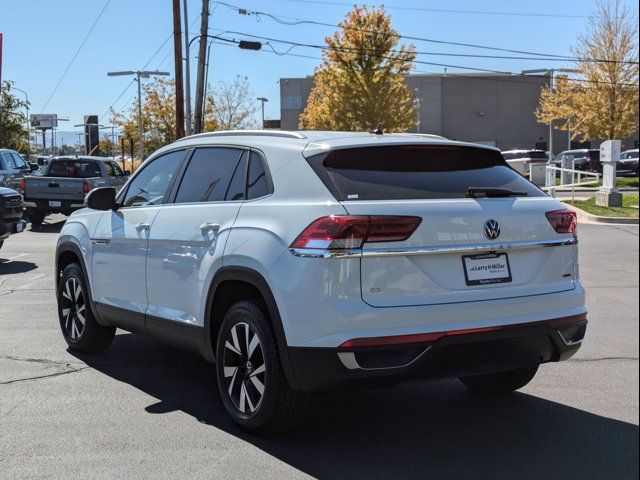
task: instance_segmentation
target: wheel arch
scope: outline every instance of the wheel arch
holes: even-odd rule
[[[206,300],[204,323],[205,331],[206,355],[207,359],[215,361],[215,343],[217,339],[217,332],[220,326],[224,314],[231,305],[242,298],[249,299],[257,294],[264,304],[276,338],[280,358],[284,372],[292,388],[300,390],[300,385],[295,376],[289,356],[286,337],[275,298],[267,282],[259,272],[250,268],[237,266],[221,267],[214,277],[209,288]],[[213,307],[217,304],[220,309],[217,313]],[[232,296],[224,297],[225,293],[229,293],[233,291]]]
[[[98,315],[94,302],[91,286],[89,279],[85,261],[79,246],[71,241],[67,241],[59,244],[56,249],[55,264],[55,290],[57,295],[61,275],[68,264],[76,263],[81,267],[82,274],[89,296],[90,305],[94,316],[99,324],[104,324]]]

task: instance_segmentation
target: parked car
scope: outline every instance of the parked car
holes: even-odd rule
[[[620,160],[617,165],[617,173],[624,175],[633,175],[640,176],[639,161],[639,148],[634,150],[628,150],[621,153]]]
[[[57,244],[55,268],[59,321],[68,348],[91,352],[104,349],[112,342],[116,328],[149,335],[196,352],[215,364],[223,406],[239,426],[252,432],[289,428],[299,418],[307,393],[362,385],[395,383],[409,379],[457,377],[470,389],[503,393],[519,389],[532,380],[540,364],[568,359],[580,347],[586,328],[585,294],[579,278],[576,215],[510,168],[497,149],[424,135],[329,132],[244,131],[201,134],[181,139],[152,154],[117,195],[114,188],[97,188],[87,195],[87,208],[73,213],[62,229]]]
[[[0,187],[5,187],[17,190],[24,176],[31,174],[31,172],[37,170],[37,165],[27,163],[20,154],[13,150],[0,148]]]
[[[572,156],[575,162],[575,170],[597,172],[602,173],[602,166],[600,160],[600,151],[597,149],[576,149],[574,150],[569,150],[559,153],[554,159],[554,164],[559,167],[562,167],[563,158]]]
[[[26,222],[22,219],[23,215],[23,203],[21,195],[15,190],[4,187],[0,187],[0,249],[3,245],[5,240],[11,235],[22,232],[25,228]]]
[[[95,187],[112,186],[118,188],[124,184],[129,176],[129,171],[123,171],[117,163],[111,159],[99,157],[83,156],[64,156],[51,159],[47,164],[44,175],[38,176],[30,176],[23,178],[18,190],[24,195],[27,217],[34,226],[40,225],[48,214],[60,212],[68,216],[74,211],[84,207],[84,199],[87,193]]]
[[[531,164],[538,163],[545,164],[548,162],[549,156],[545,151],[533,149],[531,150],[513,150],[503,151],[502,154],[507,163],[515,170],[523,176],[528,177],[530,173],[530,168]]]

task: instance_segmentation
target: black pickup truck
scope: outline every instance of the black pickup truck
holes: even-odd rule
[[[0,187],[0,248],[8,237],[13,234],[22,232],[26,226],[26,222],[22,219],[24,210],[23,201],[21,195],[16,191],[8,188]]]

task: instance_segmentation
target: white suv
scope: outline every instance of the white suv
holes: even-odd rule
[[[64,225],[57,244],[56,277],[60,324],[69,347],[90,352],[110,345],[116,328],[149,335],[194,351],[215,364],[223,404],[236,422],[249,431],[285,429],[297,420],[308,392],[366,384],[394,383],[406,379],[456,377],[473,390],[506,392],[522,387],[532,379],[541,363],[566,359],[579,348],[587,326],[584,291],[579,279],[576,216],[511,169],[496,149],[425,135],[328,132],[245,131],[195,135],[172,143],[150,157],[116,196],[114,188],[95,188],[87,198],[87,208],[74,213]]]

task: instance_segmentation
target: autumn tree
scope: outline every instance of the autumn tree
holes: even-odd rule
[[[594,15],[589,18],[587,27],[572,50],[572,54],[581,61],[576,62],[577,78],[559,77],[552,91],[543,88],[536,116],[540,123],[558,122],[554,128],[571,131],[572,139],[623,139],[633,134],[638,129],[638,33],[637,20],[619,0],[600,0]]]
[[[257,127],[255,120],[256,106],[254,96],[250,89],[247,77],[236,76],[232,81],[221,81],[213,88],[207,88],[205,111],[204,131],[245,129]]]
[[[300,128],[315,130],[338,130],[355,131],[370,130],[381,124],[385,131],[405,131],[414,125],[415,117],[411,93],[403,78],[411,71],[416,54],[413,46],[398,45],[400,35],[391,28],[391,22],[383,7],[378,9],[356,6],[339,25],[340,30],[325,39],[327,47],[323,52],[323,63],[315,70],[315,83],[306,107],[300,118]]]
[[[155,78],[152,82],[143,85],[142,104],[142,120],[144,136],[143,141],[144,151],[148,154],[161,147],[175,140],[175,85],[172,79]],[[121,127],[123,136],[133,139],[136,145],[139,141],[138,134],[138,109],[136,100],[123,114],[111,109],[112,119],[112,124]]]
[[[0,84],[0,148],[9,148],[21,152],[28,153],[27,131],[25,127],[26,123],[26,118],[24,109],[28,104],[10,92],[12,82],[6,81]]]

